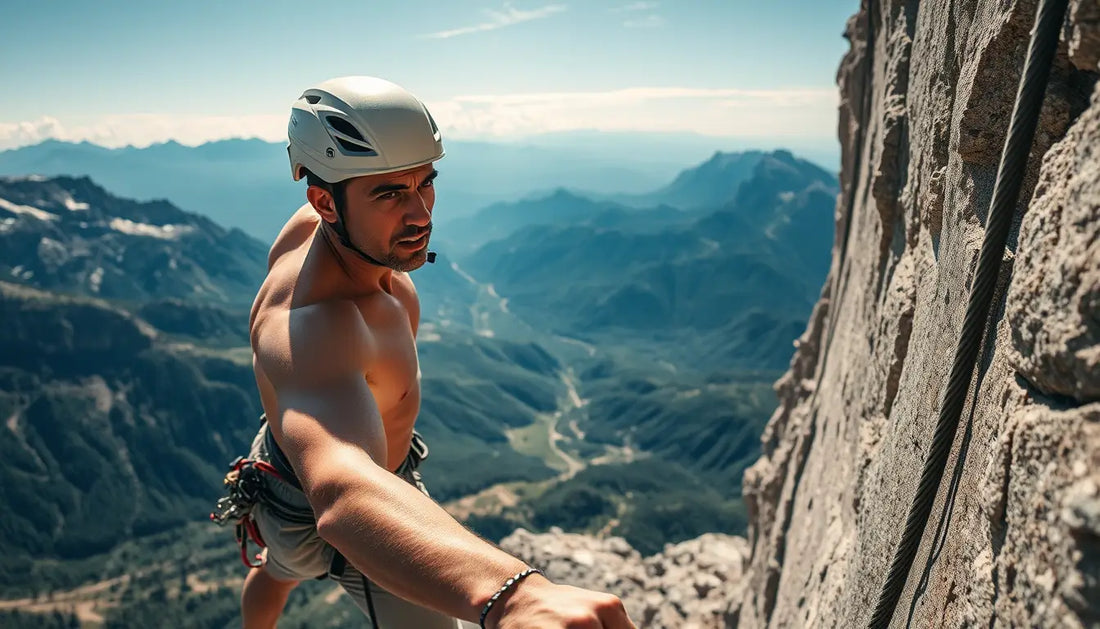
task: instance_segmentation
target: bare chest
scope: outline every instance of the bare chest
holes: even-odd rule
[[[391,424],[400,425],[413,420],[419,407],[419,387],[420,373],[415,340],[408,312],[398,300],[389,295],[363,309],[364,318],[372,334],[370,367],[363,375],[372,392],[388,432]]]

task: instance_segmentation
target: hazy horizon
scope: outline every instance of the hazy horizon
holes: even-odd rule
[[[684,168],[696,165],[718,152],[729,153],[757,150],[761,151],[786,150],[823,168],[834,171],[839,169],[840,148],[839,141],[834,138],[817,139],[759,138],[708,136],[686,133],[654,133],[610,132],[590,130],[576,130],[538,134],[515,138],[467,139],[446,140],[446,144],[458,147],[480,145],[488,145],[553,149],[570,148],[611,160],[615,153],[624,153],[622,159],[631,164],[649,163]],[[286,141],[272,141],[257,137],[228,137],[189,143],[170,138],[141,145],[128,144],[112,146],[87,140],[71,140],[48,138],[0,150],[5,153],[49,142],[56,142],[76,145],[85,144],[108,150],[140,150],[170,145],[194,148],[238,141],[280,145]],[[617,140],[617,144],[603,145],[600,140]]]

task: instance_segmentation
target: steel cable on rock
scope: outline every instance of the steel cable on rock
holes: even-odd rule
[[[933,439],[902,535],[869,625],[870,629],[881,629],[889,625],[911,569],[943,476],[976,365],[978,349],[982,341],[1006,244],[1044,97],[1067,6],[1069,0],[1041,0],[1030,42],[1027,59],[1017,94],[1008,135],[1000,162],[975,278],[969,297],[963,326]]]

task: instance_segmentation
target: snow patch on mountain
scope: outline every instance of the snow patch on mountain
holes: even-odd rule
[[[6,210],[11,213],[30,216],[42,221],[48,221],[57,220],[58,216],[35,207],[17,204],[0,197],[0,209]]]
[[[162,226],[136,222],[120,218],[113,218],[109,224],[111,228],[117,231],[131,235],[150,237],[166,240],[174,240],[195,230],[192,226],[167,224]]]

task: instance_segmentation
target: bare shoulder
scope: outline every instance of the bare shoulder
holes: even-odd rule
[[[252,342],[256,362],[276,388],[287,385],[311,385],[325,382],[334,377],[363,372],[370,352],[371,335],[356,304],[349,300],[332,300],[291,309],[277,308],[269,309],[258,317],[253,327]]]
[[[306,203],[299,208],[287,221],[275,239],[269,251],[268,262],[268,269],[272,268],[278,259],[284,254],[302,245],[311,235],[320,221],[320,218],[310,204]]]

